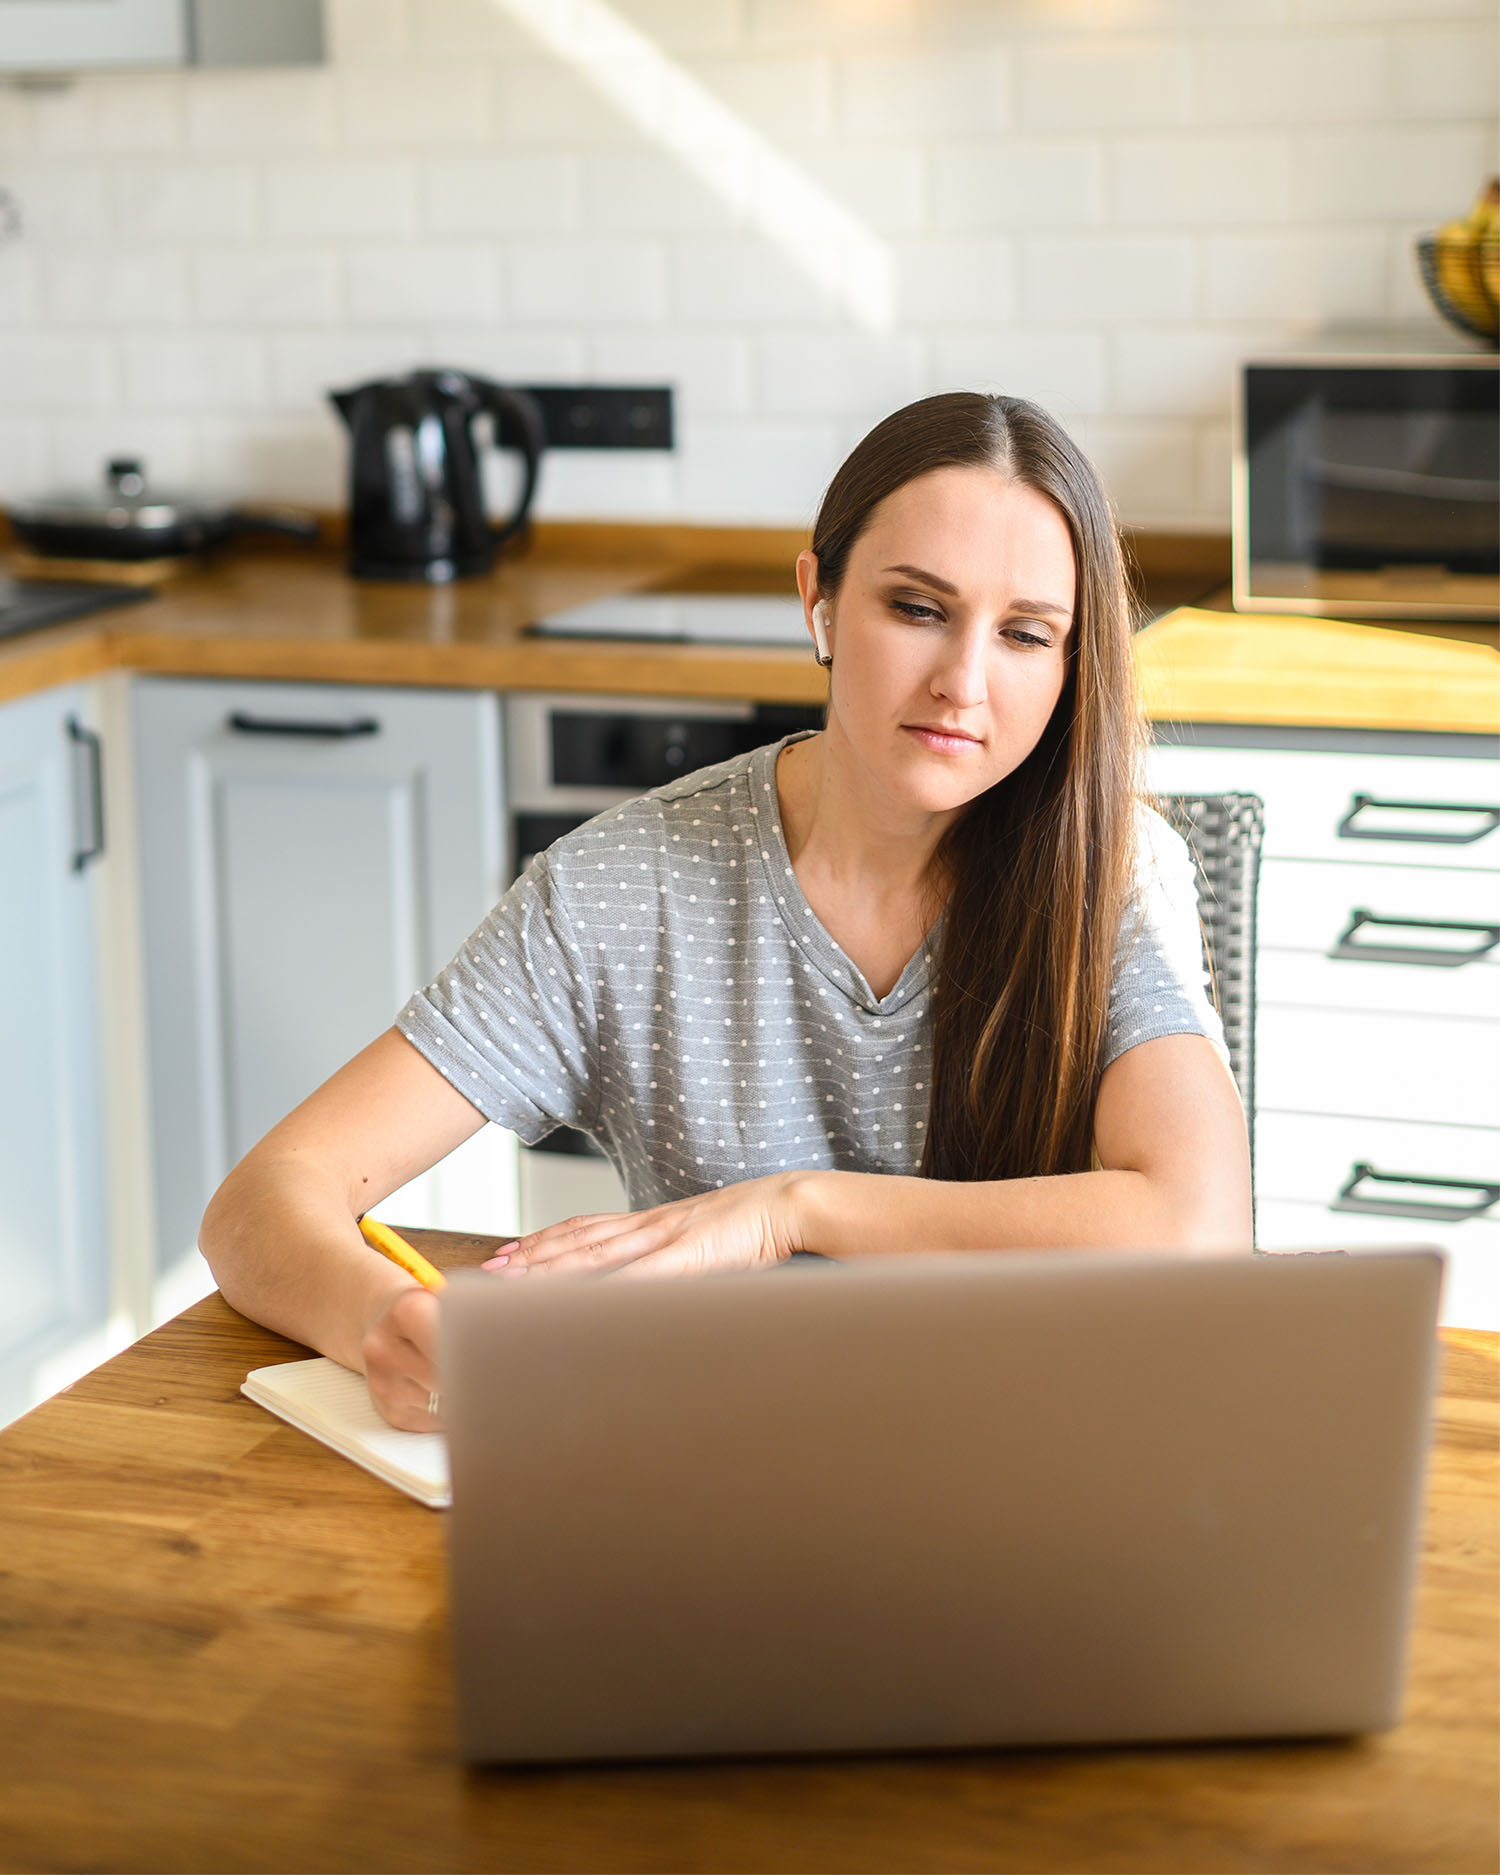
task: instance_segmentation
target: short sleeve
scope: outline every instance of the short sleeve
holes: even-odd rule
[[[1139,813],[1135,891],[1120,935],[1110,1001],[1105,1067],[1142,1042],[1173,1034],[1198,1034],[1210,1040],[1228,1062],[1221,1021],[1211,999],[1197,901],[1196,869],[1186,844],[1155,811],[1143,807]]]
[[[515,1132],[525,1144],[534,1144],[562,1125],[590,1130],[597,1082],[593,1069],[596,1027],[585,965],[545,854],[516,882],[433,982],[412,997],[396,1018],[396,1027],[485,1117]]]

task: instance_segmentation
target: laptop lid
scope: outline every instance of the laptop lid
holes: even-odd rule
[[[1435,1360],[1441,1253],[1211,1258],[1115,1253],[985,1254],[881,1259],[641,1284],[586,1278],[523,1285],[458,1274],[443,1297],[442,1381],[454,1487],[450,1525],[453,1643],[461,1749],[468,1759],[508,1761],[1340,1734],[1398,1721]]]

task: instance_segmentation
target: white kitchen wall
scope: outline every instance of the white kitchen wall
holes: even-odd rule
[[[317,71],[88,75],[55,90],[0,88],[0,184],[21,204],[23,232],[0,246],[0,498],[93,477],[107,453],[141,452],[160,481],[248,496],[340,503],[345,451],[325,389],[435,361],[529,381],[674,382],[680,445],[672,456],[555,455],[547,462],[542,514],[805,523],[838,457],[873,420],[914,395],[960,385],[1033,395],[1059,413],[1095,453],[1126,521],[1211,530],[1227,526],[1229,383],[1236,357],[1328,324],[1431,321],[1410,257],[1413,234],[1465,209],[1496,158],[1496,28],[1488,0],[331,0],[331,60]]]

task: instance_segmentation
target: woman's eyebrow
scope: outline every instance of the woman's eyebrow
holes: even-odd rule
[[[958,588],[934,573],[913,565],[903,563],[885,567],[884,572],[906,575],[953,596],[958,596]],[[1052,614],[1067,622],[1072,622],[1073,608],[1060,602],[1037,599],[1020,599],[1013,601],[1011,610]]]

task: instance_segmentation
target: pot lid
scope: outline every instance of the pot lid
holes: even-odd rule
[[[110,458],[100,482],[91,490],[66,490],[30,500],[18,500],[9,505],[12,518],[21,524],[102,527],[134,532],[159,531],[216,523],[230,511],[227,504],[171,494],[148,486],[143,460],[132,457]]]

